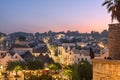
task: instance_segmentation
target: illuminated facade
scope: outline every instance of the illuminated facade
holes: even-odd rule
[[[78,64],[80,61],[89,61],[87,62],[91,63],[91,59],[89,55],[89,51],[85,50],[78,50],[74,48],[71,49],[71,51],[69,46],[66,51],[66,49],[63,48],[65,47],[59,47],[58,49],[60,50],[61,54],[60,56],[59,54],[59,56],[61,60],[60,59],[61,63],[61,64],[66,65]]]
[[[94,59],[93,62],[93,80],[120,80],[120,24],[110,24],[109,27],[109,55],[111,59],[112,57],[112,60],[104,59]]]
[[[93,72],[93,80],[120,80],[120,61],[118,60],[109,60],[101,59],[103,60],[98,59],[94,59],[93,62],[93,67],[94,65]]]

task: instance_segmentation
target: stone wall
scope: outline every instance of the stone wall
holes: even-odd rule
[[[120,24],[109,24],[109,54],[112,59],[120,60]]]
[[[103,60],[99,59],[94,59],[93,62],[93,68],[94,66],[93,71],[93,80],[120,80],[120,61],[118,60],[105,60],[101,59]]]

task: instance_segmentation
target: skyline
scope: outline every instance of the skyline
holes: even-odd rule
[[[67,30],[83,32],[88,32],[92,31],[92,30],[101,32],[104,29],[108,29],[108,24],[110,24],[111,23],[110,14],[108,14],[106,9],[100,5],[105,1],[103,0],[86,0],[82,1],[78,0],[50,0],[52,1],[46,0],[0,0],[0,32],[9,33],[20,31],[25,32],[35,33],[36,32],[46,32],[50,30],[57,32],[60,31],[67,31]]]

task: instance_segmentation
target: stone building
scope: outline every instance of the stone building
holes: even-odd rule
[[[93,80],[120,80],[120,24],[110,24],[109,27],[109,56],[111,60],[105,59],[93,59]]]
[[[109,27],[109,54],[112,59],[120,60],[120,24],[110,24]]]
[[[58,47],[58,49],[61,53],[62,54],[58,55],[60,58],[60,63],[64,65],[70,65],[77,64],[81,61],[89,61],[87,62],[91,63],[91,59],[89,55],[89,50],[79,50],[74,48],[76,47],[71,47],[70,49],[70,46],[66,47],[66,48],[62,46],[60,47]]]
[[[118,60],[109,60],[101,59],[103,60],[98,59],[94,59],[93,62],[93,68],[94,66],[93,71],[93,80],[120,80],[120,61]]]

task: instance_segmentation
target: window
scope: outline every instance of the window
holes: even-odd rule
[[[17,58],[17,56],[14,57]]]
[[[82,59],[81,57],[81,61],[84,61],[83,57]]]

